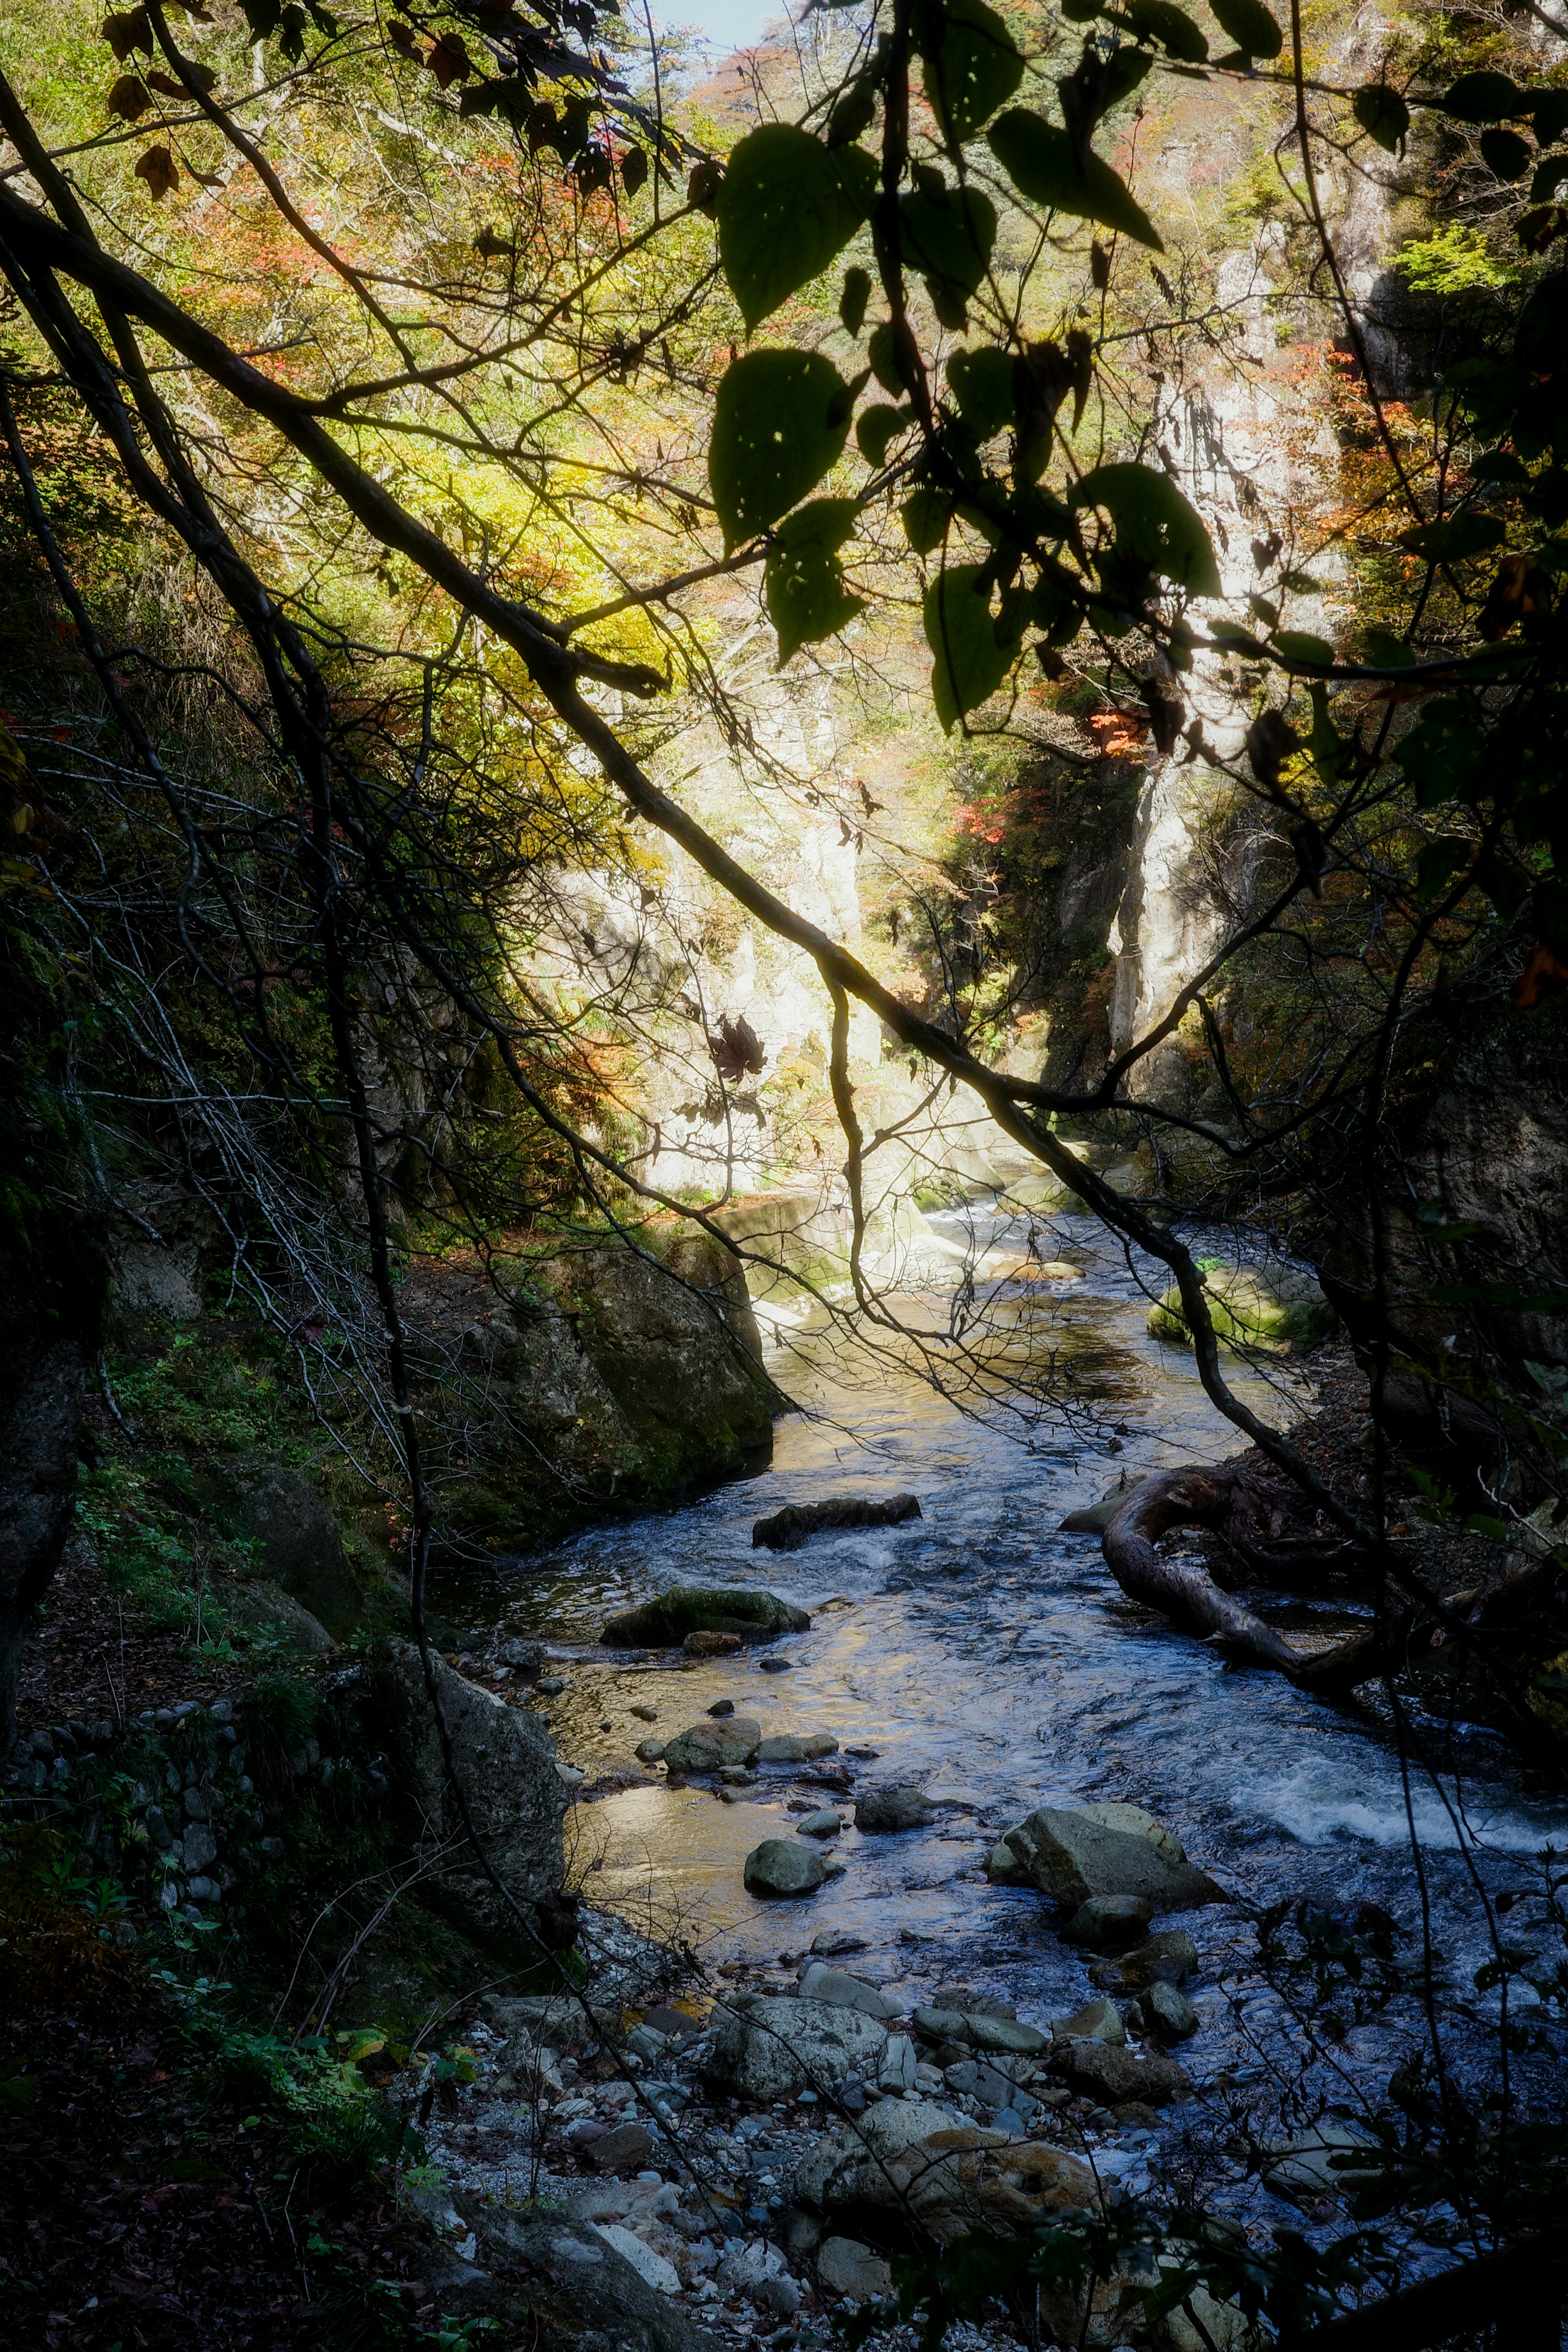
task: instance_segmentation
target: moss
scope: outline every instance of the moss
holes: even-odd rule
[[[1313,1279],[1293,1271],[1211,1267],[1204,1273],[1204,1286],[1217,1339],[1228,1349],[1284,1356],[1323,1339],[1335,1322],[1333,1310]],[[1148,1314],[1147,1328],[1152,1337],[1190,1346],[1191,1335],[1183,1312],[1179,1290],[1172,1286]]]

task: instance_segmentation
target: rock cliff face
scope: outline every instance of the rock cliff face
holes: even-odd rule
[[[1364,1361],[1371,1368],[1381,1322],[1375,1292],[1380,1257],[1389,1299],[1384,1411],[1393,1425],[1443,1454],[1446,1475],[1473,1465],[1489,1490],[1536,1499],[1519,1401],[1539,1414],[1545,1402],[1529,1365],[1550,1371],[1568,1361],[1568,1020],[1552,1002],[1522,1013],[1481,1007],[1458,1026],[1428,1015],[1416,1048],[1427,1055],[1427,1088],[1390,1128],[1371,1188],[1354,1136],[1326,1140],[1325,1174],[1332,1208],[1321,1275]]]
[[[502,1552],[549,1538],[600,1515],[665,1506],[768,1454],[779,1396],[760,1365],[761,1345],[739,1260],[720,1242],[667,1222],[640,1230],[637,1248],[590,1240],[580,1249],[486,1270],[447,1264],[411,1276],[406,1307],[439,1386],[449,1453],[433,1463],[434,1482],[449,1549]]]

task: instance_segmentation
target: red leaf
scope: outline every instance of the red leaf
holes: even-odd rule
[[[168,147],[159,145],[146,151],[134,166],[135,174],[144,179],[154,200],[176,189],[179,184],[179,173]]]
[[[473,72],[473,68],[461,36],[449,31],[441,36],[427,55],[425,62],[434,74],[440,88],[444,91],[455,80],[469,79]]]

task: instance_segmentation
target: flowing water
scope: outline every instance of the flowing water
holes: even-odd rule
[[[1083,1959],[1060,1942],[1036,1893],[988,1885],[981,1867],[988,1843],[1034,1805],[1125,1798],[1149,1806],[1243,1902],[1377,1900],[1415,1934],[1418,1892],[1408,1825],[1420,1830],[1437,1939],[1446,1964],[1465,1984],[1487,1948],[1477,1885],[1510,1888],[1547,1840],[1562,1844],[1566,1809],[1479,1730],[1449,1752],[1459,1777],[1405,1769],[1385,1724],[1300,1694],[1274,1674],[1248,1668],[1123,1601],[1093,1538],[1057,1531],[1064,1512],[1097,1498],[1120,1472],[1223,1456],[1241,1443],[1200,1391],[1190,1357],[1146,1337],[1146,1292],[1089,1221],[1058,1217],[1044,1233],[1044,1256],[1068,1249],[1085,1275],[1072,1286],[1020,1282],[998,1295],[1026,1320],[1035,1363],[1051,1343],[1068,1416],[998,1408],[977,1417],[936,1393],[912,1361],[845,1353],[819,1307],[775,1320],[768,1366],[802,1409],[779,1422],[770,1466],[674,1513],[599,1527],[488,1581],[455,1580],[443,1605],[549,1641],[568,1687],[549,1709],[563,1756],[594,1780],[631,1770],[637,1739],[671,1737],[724,1697],[770,1731],[830,1731],[851,1754],[856,1780],[913,1780],[948,1798],[930,1829],[837,1839],[843,1872],[807,1900],[756,1902],[741,1884],[747,1850],[792,1828],[787,1797],[812,1791],[798,1767],[771,1767],[728,1804],[705,1787],[666,1788],[660,1770],[575,1809],[575,1837],[591,1894],[695,1944],[709,1960],[795,1957],[823,1929],[864,1939],[857,1968],[909,1989],[955,1977],[1005,1995],[1035,2022],[1086,1999]],[[810,1632],[716,1663],[629,1661],[596,1643],[604,1617],[674,1582],[769,1587],[812,1612]],[[1182,2054],[1200,2081],[1263,2053],[1277,2009],[1245,1967],[1252,1934],[1241,1911],[1211,1907],[1187,1918],[1211,1977],[1235,1963],[1238,1990],[1199,1995],[1206,2031]],[[791,1555],[752,1549],[752,1521],[787,1503],[908,1490],[919,1495],[922,1517],[893,1528],[822,1535]],[[950,1279],[905,1302],[933,1332],[947,1329],[972,1240],[986,1267],[1019,1263],[1029,1228],[973,1209],[929,1221]],[[1342,2059],[1386,2068],[1396,2037],[1388,2020],[1343,2046]],[[1249,1381],[1248,1398],[1282,1426],[1297,1408],[1288,1390]],[[655,1727],[630,1716],[632,1703],[657,1706]]]

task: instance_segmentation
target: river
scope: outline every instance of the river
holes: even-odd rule
[[[1386,1723],[1300,1694],[1274,1674],[1245,1667],[1123,1601],[1092,1537],[1060,1533],[1057,1523],[1120,1474],[1233,1453],[1240,1441],[1200,1391],[1190,1355],[1149,1339],[1138,1277],[1089,1220],[1061,1216],[1036,1229],[1037,1247],[1077,1262],[1082,1281],[1005,1284],[996,1294],[1004,1356],[1038,1364],[1052,1350],[1069,1409],[1051,1413],[1004,1383],[979,1414],[937,1394],[903,1349],[872,1360],[842,1343],[821,1307],[797,1302],[771,1318],[770,1370],[802,1409],[779,1422],[770,1466],[674,1513],[598,1527],[491,1580],[455,1582],[442,1604],[548,1641],[567,1688],[549,1706],[562,1754],[594,1781],[626,1773],[635,1781],[577,1807],[570,1832],[590,1897],[696,1946],[709,1961],[793,1959],[824,1929],[860,1940],[860,1968],[913,1999],[953,1977],[1006,1997],[1036,2023],[1087,1998],[1083,1958],[1061,1943],[1036,1893],[987,1884],[981,1864],[991,1839],[1037,1804],[1129,1799],[1155,1811],[1242,1904],[1186,1918],[1204,1958],[1200,2033],[1181,2053],[1197,2080],[1241,2082],[1301,2053],[1273,1990],[1257,1973],[1248,1907],[1299,1895],[1342,1906],[1371,1898],[1395,1915],[1412,1960],[1421,1950],[1411,1819],[1420,1832],[1440,1971],[1464,1987],[1489,1950],[1478,1885],[1496,1893],[1525,1885],[1547,1840],[1562,1844],[1568,1810],[1482,1729],[1459,1734],[1446,1775],[1403,1765]],[[913,1780],[947,1799],[931,1827],[894,1835],[841,1834],[841,1873],[812,1897],[780,1905],[754,1901],[741,1885],[744,1855],[763,1838],[788,1834],[800,1768],[770,1767],[732,1803],[632,1762],[638,1738],[669,1737],[726,1697],[768,1731],[831,1732],[860,1780]],[[597,1645],[605,1616],[674,1581],[767,1586],[812,1612],[811,1631],[731,1660],[678,1664],[629,1660]],[[931,1334],[949,1329],[972,1247],[980,1277],[1020,1265],[1028,1226],[982,1206],[930,1219],[928,1266],[904,1305]],[[919,1495],[923,1517],[895,1528],[826,1535],[785,1556],[752,1549],[753,1520],[789,1501],[908,1490]],[[1419,2026],[1413,1998],[1351,2032],[1335,2052],[1343,2084],[1378,2089]],[[1291,1388],[1249,1380],[1249,1398],[1281,1424],[1296,1408]],[[629,1714],[633,1703],[658,1708],[653,1727]]]

